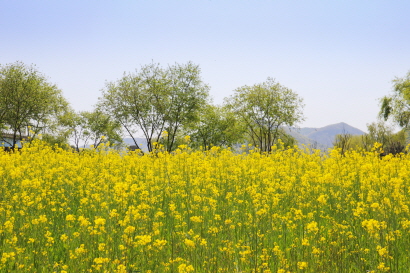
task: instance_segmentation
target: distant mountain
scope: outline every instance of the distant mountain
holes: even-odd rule
[[[300,147],[307,146],[311,146],[312,148],[324,150],[328,148],[329,147],[307,137],[307,132],[312,131],[310,130],[303,130],[305,129],[309,129],[318,130],[315,128],[284,128],[286,133],[290,135],[294,138],[295,138],[299,146]]]
[[[343,122],[340,123],[334,124],[319,128],[293,128],[289,130],[289,134],[296,138],[301,144],[306,144],[316,145],[319,149],[332,147],[336,135],[346,133],[353,135],[362,135],[366,133]]]

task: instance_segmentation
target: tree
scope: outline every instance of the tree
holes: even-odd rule
[[[188,62],[186,65],[176,64],[168,68],[168,73],[170,81],[169,91],[167,95],[167,108],[165,116],[166,124],[165,128],[168,133],[165,140],[167,150],[170,152],[175,146],[175,140],[179,131],[185,126],[197,120],[202,107],[207,104],[209,87],[205,84],[203,82],[200,76],[200,70],[198,65]]]
[[[404,129],[395,136],[396,140],[390,143],[390,148],[384,150],[391,150],[392,153],[397,153],[397,151],[403,151],[407,141],[407,137],[409,132],[410,118],[410,70],[405,77],[401,78],[395,78],[393,81],[393,93],[388,96],[383,97],[381,100],[381,109],[379,115],[382,118],[386,121],[390,118],[398,125]]]
[[[165,69],[156,64],[151,64],[144,66],[134,74],[130,73],[124,75],[121,79],[116,82],[107,83],[106,87],[103,91],[103,95],[100,99],[100,107],[115,120],[120,123],[133,140],[137,148],[140,149],[137,140],[137,135],[142,133],[147,142],[148,150],[151,151],[155,148],[154,143],[159,141],[163,135],[165,137],[164,142],[168,151],[173,149],[177,135],[183,127],[197,118],[199,110],[206,102],[208,95],[208,86],[203,83],[200,77],[200,71],[199,66],[189,63],[185,65],[176,64]],[[167,134],[163,133],[167,130]]]
[[[341,155],[345,155],[346,151],[347,151],[351,148],[351,144],[353,136],[343,130],[344,131],[340,134],[337,134],[333,143],[334,147],[339,148],[340,148]]]
[[[187,135],[191,136],[192,146],[197,147],[201,147],[206,150],[210,149],[213,146],[221,146],[230,147],[244,140],[245,129],[242,123],[237,118],[235,114],[225,107],[209,105],[205,105],[200,112],[199,116],[199,120],[190,126],[186,133]]]
[[[381,109],[379,115],[381,117],[385,120],[389,119],[391,117],[395,123],[404,128],[408,128],[410,123],[410,70],[405,77],[401,78],[397,78],[393,80],[393,92],[391,95],[383,97],[381,100]]]
[[[381,144],[381,148],[384,150],[385,154],[390,154],[388,153],[397,154],[403,152],[405,148],[405,144],[406,140],[405,138],[406,134],[404,129],[394,134],[394,128],[385,123],[382,119],[377,122],[374,122],[367,125],[368,133],[362,136],[363,142],[363,148],[369,152],[373,147],[376,142]]]
[[[382,147],[386,146],[394,134],[394,129],[381,120],[377,121],[379,122],[373,122],[369,124],[367,124],[367,127],[368,133],[366,134],[368,139],[368,143],[370,142],[372,147],[375,142],[382,144]]]
[[[121,125],[110,117],[97,108],[91,112],[87,111],[82,111],[76,114],[73,110],[69,115],[66,116],[63,124],[68,128],[69,135],[73,141],[75,149],[79,152],[81,145],[84,149],[88,145],[92,145],[96,149],[103,143],[118,144],[122,144],[121,129]]]
[[[0,119],[1,140],[14,147],[18,141],[29,134],[34,138],[40,133],[49,133],[53,131],[59,122],[59,117],[68,107],[68,103],[63,97],[61,92],[55,85],[48,82],[45,76],[40,73],[34,66],[28,66],[20,62],[0,66]],[[5,134],[9,134],[10,138],[4,138]]]
[[[244,86],[234,90],[235,94],[228,100],[228,105],[244,123],[247,129],[247,133],[252,141],[253,145],[258,146],[262,152],[270,152],[272,147],[277,141],[280,135],[284,133],[282,129],[283,126],[293,126],[297,123],[303,120],[303,100],[292,90],[281,85],[269,77],[265,82],[251,86]]]
[[[166,73],[156,64],[151,64],[141,67],[140,71],[135,74],[129,73],[124,75],[121,79],[116,82],[110,82],[106,84],[106,88],[103,91],[103,96],[100,100],[100,107],[115,120],[120,123],[133,140],[137,148],[140,149],[135,136],[142,131],[143,134],[147,141],[149,151],[152,151],[152,143],[153,138],[159,138],[165,126],[165,110],[166,84],[167,84]]]
[[[354,149],[362,150],[366,151],[370,151],[374,148],[374,144],[377,143],[381,144],[380,148],[381,147],[385,154],[390,154],[388,153],[397,154],[403,152],[405,148],[406,137],[405,130],[402,130],[394,134],[394,128],[385,123],[382,119],[378,121],[367,124],[368,133],[361,135],[352,135],[345,133],[345,132],[335,137],[334,146],[341,149],[342,156],[347,150]]]

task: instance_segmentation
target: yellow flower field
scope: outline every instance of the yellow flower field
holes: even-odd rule
[[[343,158],[336,149],[327,155],[295,149],[276,151],[269,155],[253,152],[240,154],[217,148],[208,152],[192,151],[184,145],[172,154],[159,152],[153,155],[119,152],[106,149],[76,153],[50,148],[39,143],[15,153],[0,152],[0,272],[216,272],[407,272],[410,267],[410,155],[397,157],[387,156],[380,159],[377,152],[369,153],[349,152]]]

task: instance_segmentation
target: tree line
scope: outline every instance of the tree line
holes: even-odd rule
[[[342,154],[351,149],[369,151],[374,150],[375,143],[382,155],[391,154],[397,154],[406,152],[406,146],[409,142],[410,110],[410,71],[402,78],[396,77],[393,81],[393,86],[391,94],[380,98],[380,109],[377,122],[367,124],[368,133],[360,136],[356,135],[352,135],[346,132],[340,134],[335,137],[334,146],[340,148]],[[394,127],[386,122],[390,120],[392,124],[399,126],[400,130],[395,132]]]
[[[303,100],[292,90],[281,85],[269,77],[264,83],[236,88],[233,95],[226,99],[223,105],[213,105],[209,93],[210,87],[202,80],[200,67],[192,62],[170,65],[166,67],[153,63],[144,65],[132,72],[125,73],[120,79],[105,84],[98,102],[92,111],[74,111],[63,96],[61,90],[53,84],[33,65],[25,65],[22,61],[0,66],[0,141],[14,147],[23,138],[28,142],[40,137],[48,143],[63,146],[70,144],[78,151],[83,147],[90,145],[95,148],[104,142],[120,146],[124,137],[131,137],[137,149],[141,149],[137,139],[141,137],[145,138],[149,153],[161,145],[166,151],[172,151],[184,142],[184,136],[190,136],[190,145],[196,148],[209,149],[213,146],[231,147],[240,143],[249,143],[268,153],[272,146],[281,139],[286,141],[285,145],[295,144],[295,140],[284,132],[283,126],[293,126],[303,120]]]
[[[230,97],[226,98],[221,106],[213,104],[209,94],[210,87],[202,80],[200,67],[192,62],[181,64],[176,63],[165,67],[155,63],[144,65],[132,72],[127,72],[119,79],[105,84],[97,103],[92,111],[75,111],[64,97],[61,90],[33,65],[27,65],[21,62],[0,65],[0,142],[13,147],[25,137],[25,144],[41,137],[45,142],[63,147],[71,146],[78,151],[83,147],[98,147],[103,143],[121,146],[124,136],[132,139],[136,148],[142,150],[137,138],[143,137],[146,141],[148,153],[159,147],[171,152],[189,138],[191,147],[207,150],[214,146],[232,147],[239,144],[248,143],[264,152],[270,152],[273,145],[293,146],[297,141],[285,132],[283,128],[294,126],[304,120],[303,111],[303,100],[298,94],[271,78],[261,83],[237,88]],[[406,142],[406,130],[410,123],[410,73],[403,78],[396,78],[393,82],[393,93],[381,99],[380,122],[367,125],[369,133],[361,137],[342,134],[336,137],[334,145],[344,151],[351,148],[371,149],[374,142],[379,142],[387,149],[402,150]],[[381,121],[391,119],[404,129],[396,135]]]

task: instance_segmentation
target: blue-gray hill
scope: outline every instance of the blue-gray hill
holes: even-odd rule
[[[353,135],[362,135],[366,133],[343,122],[334,124],[319,128],[304,128],[292,129],[288,132],[299,141],[299,143],[305,144],[309,144],[313,145],[314,144],[319,148],[328,148],[333,146],[333,142],[336,135],[346,133]]]

